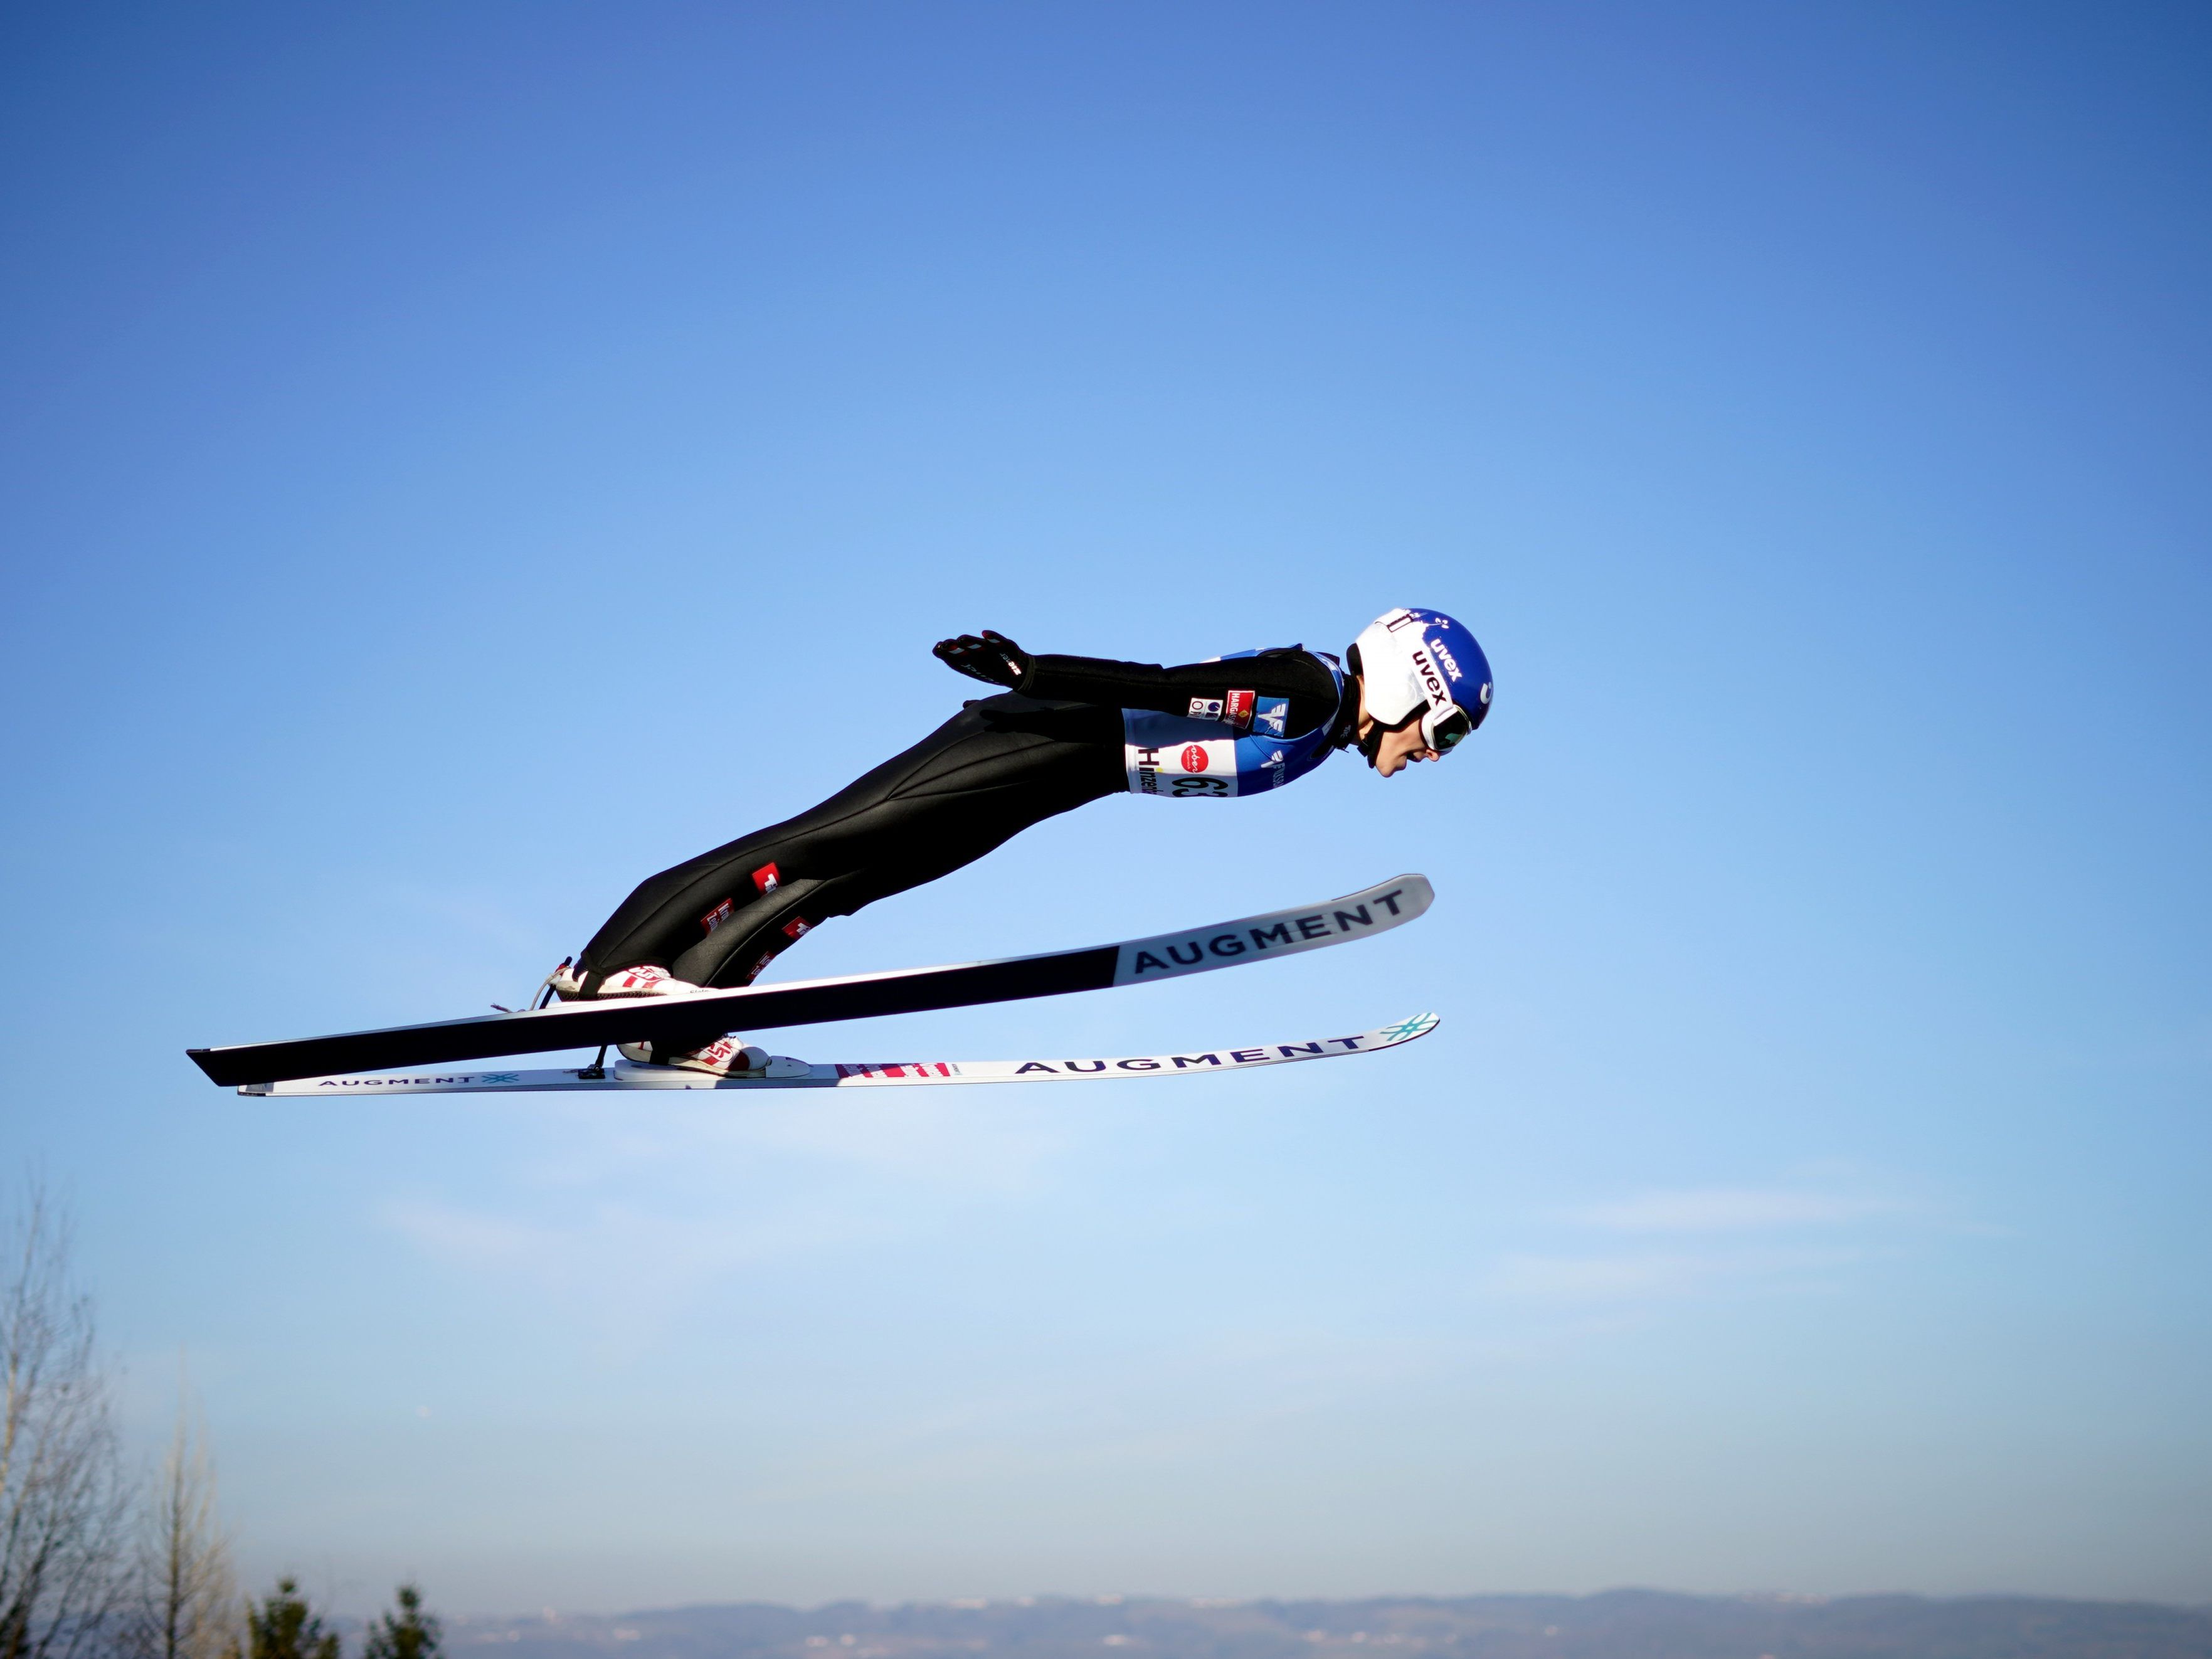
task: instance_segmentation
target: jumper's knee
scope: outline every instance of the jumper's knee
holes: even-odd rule
[[[722,900],[700,919],[704,935],[675,957],[671,967],[678,977],[716,988],[730,988],[750,983],[780,953],[830,914],[823,890],[830,884],[819,879],[797,878],[740,904],[735,897]]]

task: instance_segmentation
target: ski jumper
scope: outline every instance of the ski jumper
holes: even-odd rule
[[[1357,702],[1336,659],[1293,646],[1176,667],[1066,656],[1037,655],[1014,691],[973,701],[932,734],[811,810],[664,871],[638,885],[578,957],[587,995],[613,969],[652,963],[692,984],[720,988],[748,985],[788,945],[820,922],[957,870],[1040,821],[1115,792],[1206,799],[1263,793],[1300,777],[1352,739]]]

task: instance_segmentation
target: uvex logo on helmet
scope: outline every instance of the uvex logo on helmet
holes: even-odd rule
[[[1418,648],[1412,653],[1413,664],[1432,706],[1453,702],[1449,690],[1441,677],[1429,651]]]

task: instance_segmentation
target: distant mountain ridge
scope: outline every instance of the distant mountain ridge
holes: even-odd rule
[[[1525,1595],[1237,1601],[1054,1597],[882,1606],[842,1601],[809,1610],[754,1602],[646,1611],[611,1617],[448,1620],[451,1659],[2212,1659],[2212,1608],[2005,1596],[1937,1599],[1906,1595],[1706,1597],[1630,1589],[1581,1596]]]

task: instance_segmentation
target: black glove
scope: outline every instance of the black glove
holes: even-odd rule
[[[1009,689],[1018,686],[1031,665],[1032,658],[1009,638],[988,629],[981,635],[965,635],[939,641],[933,647],[933,655],[951,667],[977,680]]]

